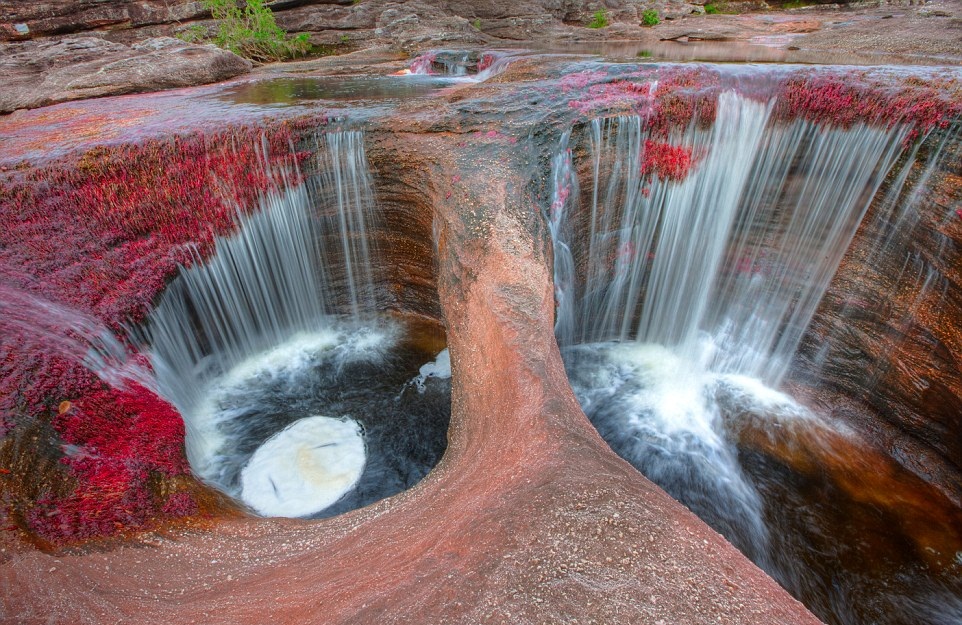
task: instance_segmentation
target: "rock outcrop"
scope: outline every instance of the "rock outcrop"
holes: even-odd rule
[[[167,37],[154,38],[129,46],[92,37],[80,37],[60,40],[43,40],[6,45],[5,55],[0,56],[0,71],[5,77],[4,88],[0,95],[0,113],[7,113],[17,109],[38,107],[65,101],[198,85],[221,81],[249,71],[252,66],[250,62],[230,52],[211,45],[188,44],[180,40]]]

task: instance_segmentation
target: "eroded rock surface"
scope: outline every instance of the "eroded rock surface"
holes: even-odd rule
[[[839,414],[873,434],[893,457],[939,487],[958,504],[962,499],[962,362],[962,339],[958,321],[962,316],[962,215],[954,198],[960,185],[960,144],[950,129],[929,152],[920,154],[908,174],[913,180],[923,176],[930,186],[901,213],[885,212],[883,201],[864,221],[813,322],[798,359],[796,376],[802,383],[817,387],[830,405],[830,392],[837,392],[849,400]],[[943,167],[936,166],[937,152],[947,152]]]
[[[5,55],[0,56],[0,71],[4,76],[4,88],[0,94],[0,114],[23,108],[33,108],[70,100],[158,90],[218,82],[249,71],[252,63],[230,52],[211,45],[190,44],[168,37],[152,38],[130,46],[91,37],[81,37],[61,40],[45,40],[6,45]]]
[[[371,0],[279,0],[269,4],[280,26],[292,33],[306,33],[319,52],[336,55],[379,46],[410,54],[431,47],[523,44],[569,51],[571,43],[600,46],[629,40],[642,45],[630,54],[675,60],[697,59],[802,62],[959,64],[962,60],[958,42],[962,32],[962,0],[940,0],[923,4],[887,3],[881,6],[827,5],[783,12],[769,12],[765,3],[731,2],[725,8],[740,14],[706,15],[701,2],[631,0],[605,3],[606,28],[587,27],[602,4],[596,2],[539,0],[467,2]],[[178,36],[193,41],[211,37],[218,28],[200,2],[53,0],[27,4],[14,0],[0,0],[0,41],[15,42],[0,45],[0,69],[13,83],[0,98],[0,113],[72,99],[210,83],[248,71],[241,61],[228,53],[203,46],[144,41],[149,38]],[[655,9],[661,22],[653,27],[643,25],[643,12]],[[138,41],[155,48],[148,53]],[[113,44],[133,45],[122,49]]]

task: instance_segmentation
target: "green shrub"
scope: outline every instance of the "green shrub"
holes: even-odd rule
[[[256,62],[267,62],[278,61],[306,54],[310,48],[307,33],[291,37],[277,25],[273,14],[268,7],[264,6],[264,0],[247,0],[241,9],[234,0],[203,0],[206,8],[210,10],[213,18],[218,21],[218,32],[213,40],[217,45]]]
[[[207,29],[203,26],[199,24],[194,24],[175,34],[175,37],[187,43],[199,43],[206,42],[208,36]]]
[[[720,11],[716,4],[709,3],[709,4],[704,5],[704,7],[706,14],[718,14]]]
[[[658,13],[655,9],[648,9],[643,12],[642,17],[642,21],[643,25],[648,26],[653,26],[659,23],[660,21]]]
[[[472,24],[475,29],[479,31],[481,30],[481,20],[478,18],[473,21]]]
[[[650,58],[653,56],[653,52],[649,50],[645,49],[646,50],[641,50],[637,52],[637,57],[640,58]]]
[[[594,13],[591,20],[588,25],[589,28],[598,29],[607,27],[609,23],[608,13],[606,8],[601,8]]]

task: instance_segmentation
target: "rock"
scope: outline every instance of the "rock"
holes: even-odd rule
[[[195,0],[168,1],[164,0],[125,0],[106,2],[99,0],[41,0],[37,2],[23,2],[19,0],[0,0],[0,41],[24,38],[11,35],[7,25],[17,23],[25,25],[29,32],[24,34],[31,37],[68,34],[103,29],[128,29],[157,24],[168,24],[195,19],[209,14],[204,8],[203,3]]]
[[[377,17],[375,35],[404,50],[413,50],[431,45],[460,44],[484,44],[492,40],[480,32],[465,18],[456,16],[440,15],[436,7],[422,2],[413,2],[400,5],[393,5],[386,9]]]
[[[471,141],[460,113],[444,116],[450,105],[436,99],[417,112],[370,121],[366,151],[384,208],[389,267],[405,278],[396,292],[420,301],[412,312],[443,320],[454,370],[449,444],[443,462],[411,490],[347,514],[312,522],[234,517],[221,520],[148,549],[121,548],[90,554],[24,553],[0,565],[0,603],[13,614],[37,615],[50,621],[103,623],[122,613],[126,623],[323,623],[331,624],[476,623],[698,623],[819,625],[816,619],[722,538],[614,454],[588,422],[568,384],[553,328],[554,295],[538,201],[525,191],[532,176],[528,153],[490,127],[495,136]],[[484,117],[505,119],[504,103],[470,104]],[[426,121],[451,131],[418,131]],[[202,610],[215,601],[218,611],[205,617]]]
[[[250,71],[252,63],[230,52],[211,45],[190,44],[168,37],[152,38],[131,47],[92,37],[80,37],[54,41],[44,41],[7,44],[0,55],[0,69],[6,76],[6,87],[0,94],[0,113],[8,113],[19,108],[32,108],[64,101],[197,85],[220,81]]]
[[[861,430],[872,433],[876,441],[902,463],[937,486],[956,502],[962,502],[962,361],[962,236],[962,216],[956,214],[952,198],[962,180],[951,164],[933,168],[925,195],[900,217],[896,228],[872,210],[864,221],[812,323],[798,354],[795,377],[801,386],[828,390],[860,404],[860,413],[853,418]],[[947,141],[952,154],[944,162],[959,163],[962,153],[957,144]],[[920,176],[926,162],[921,158],[912,168],[911,177]]]

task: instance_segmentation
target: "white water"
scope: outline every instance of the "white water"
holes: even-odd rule
[[[427,380],[433,378],[443,380],[451,378],[451,363],[449,350],[446,348],[439,352],[435,360],[421,366],[418,375],[410,382],[417,388],[419,393],[423,394],[426,389],[426,384]]]
[[[575,310],[559,313],[558,337],[580,343],[609,340],[632,340],[669,346],[692,362],[703,362],[710,370],[749,375],[776,386],[786,372],[797,345],[869,204],[899,154],[904,131],[856,126],[848,130],[823,128],[804,121],[785,125],[768,123],[770,106],[725,91],[719,98],[716,123],[710,131],[689,130],[669,138],[671,143],[692,148],[696,161],[685,181],[645,180],[640,173],[646,134],[640,117],[593,120],[588,135],[594,174],[589,208],[564,201],[555,231],[572,230],[566,222],[574,211],[588,236],[575,240],[556,239],[562,252],[587,265],[581,283],[571,288],[574,277],[559,271],[559,284],[576,292],[563,302]],[[567,149],[568,139],[563,138],[559,153]]]
[[[316,204],[324,208],[321,212],[321,274],[325,293],[346,293],[350,312],[355,318],[374,309],[376,301],[372,260],[378,252],[371,247],[369,228],[376,222],[374,188],[363,142],[363,134],[359,131],[345,131],[324,135],[325,142],[317,146],[319,177],[309,181],[309,188]],[[343,273],[333,272],[332,268],[343,268]],[[324,243],[333,239],[334,243]]]
[[[482,82],[503,72],[513,59],[516,53],[509,51],[487,51],[483,53],[478,63],[479,70],[474,74],[468,74],[468,68],[472,63],[472,52],[465,50],[433,50],[421,54],[412,61],[408,71],[410,75],[426,76],[426,75],[460,79],[466,82]]]

